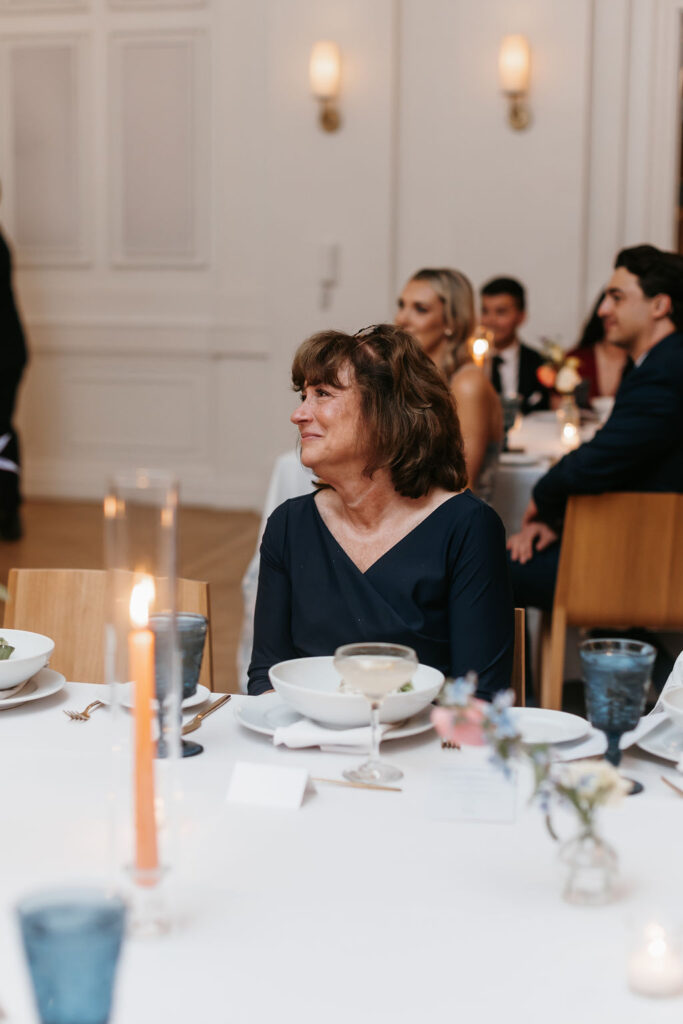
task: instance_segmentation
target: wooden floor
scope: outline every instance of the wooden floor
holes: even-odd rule
[[[237,688],[236,654],[242,611],[240,580],[254,550],[258,533],[259,519],[257,513],[185,508],[180,513],[179,574],[185,577],[209,581],[210,586],[215,690],[235,692]],[[5,583],[11,567],[41,568],[104,568],[102,503],[42,501],[26,501],[22,507],[24,538],[16,543],[0,542],[0,580]]]

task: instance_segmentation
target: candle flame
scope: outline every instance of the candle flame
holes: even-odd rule
[[[155,587],[152,577],[145,575],[133,586],[130,602],[130,616],[133,623],[137,628],[146,628],[149,620],[149,608],[155,598]]]
[[[473,342],[472,351],[475,358],[483,358],[488,353],[489,347],[489,342],[487,338],[483,337],[476,337]]]

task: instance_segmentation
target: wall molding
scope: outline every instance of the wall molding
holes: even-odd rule
[[[26,498],[37,499],[43,498],[99,501],[103,499],[107,480],[123,468],[130,468],[130,460],[93,461],[89,462],[40,458],[28,458],[22,469],[22,492]],[[180,480],[180,504],[229,509],[247,509],[260,510],[264,495],[264,478],[261,470],[248,475],[242,473],[220,475],[206,466],[200,470],[186,469],[178,471],[177,465],[157,465],[153,468],[170,468]]]
[[[198,28],[172,30],[116,31],[109,35],[109,74],[110,96],[108,124],[109,128],[110,208],[110,264],[118,268],[202,268],[208,264],[210,251],[208,206],[211,122],[208,33]],[[180,111],[169,109],[159,115],[165,119],[166,145],[172,147],[173,138],[168,135],[170,124],[178,124],[178,150],[187,156],[186,194],[177,196],[176,209],[169,209],[169,215],[185,210],[189,219],[186,226],[187,238],[183,241],[159,242],[163,216],[154,224],[152,216],[148,225],[150,239],[136,241],[126,236],[126,225],[132,230],[127,211],[130,203],[145,211],[145,189],[152,191],[147,198],[147,205],[151,204],[160,187],[171,187],[168,173],[161,173],[155,181],[147,180],[148,170],[127,166],[130,177],[126,178],[126,159],[132,159],[137,149],[134,126],[126,124],[126,103],[132,100],[126,91],[132,80],[124,70],[126,59],[141,50],[146,50],[148,64],[150,54],[157,50],[161,56],[175,50],[180,61],[174,80],[184,69],[189,75],[187,120],[183,123]],[[164,170],[170,173],[172,165],[167,162]]]
[[[272,357],[265,326],[243,323],[218,324],[200,320],[155,320],[94,318],[90,319],[31,317],[25,320],[31,353],[51,356],[78,354],[95,358],[102,356],[136,358],[162,355],[169,358],[195,357],[267,361]]]
[[[1,45],[6,64],[6,131],[12,157],[7,163],[6,173],[10,230],[14,240],[16,265],[40,268],[87,267],[92,265],[92,252],[87,225],[90,175],[88,168],[89,137],[91,121],[87,90],[85,86],[89,57],[89,38],[86,34],[70,32],[49,35],[28,33],[7,35]],[[72,220],[73,244],[56,244],[47,239],[33,243],[23,240],[18,208],[22,185],[26,177],[19,162],[21,153],[16,145],[16,133],[27,127],[18,119],[17,102],[26,102],[27,89],[19,90],[12,76],[14,57],[32,51],[35,55],[65,50],[69,55],[68,78],[68,98],[64,115],[69,124],[70,138],[63,139],[69,165],[66,178],[72,198]],[[67,198],[60,193],[57,185],[47,189],[44,184],[39,188],[38,205],[44,202],[46,196],[63,208]],[[44,166],[49,167],[60,154],[44,154]],[[30,208],[33,204],[30,195],[25,202]],[[42,213],[49,213],[49,206]]]

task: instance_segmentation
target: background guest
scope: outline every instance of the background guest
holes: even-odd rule
[[[621,382],[611,415],[592,439],[564,457],[537,482],[525,513],[520,532],[508,538],[516,603],[551,610],[559,555],[559,537],[567,499],[574,494],[596,494],[614,491],[683,493],[683,256],[644,245],[622,250],[617,257],[614,271],[598,310],[606,342],[616,345],[634,360],[634,367]]]
[[[495,351],[491,360],[491,380],[496,392],[507,397],[518,395],[521,399],[521,410],[523,414],[549,408],[551,392],[538,382],[537,371],[544,361],[542,354],[519,341],[517,331],[526,318],[526,298],[524,288],[519,281],[508,277],[501,277],[490,280],[481,290],[481,324],[493,333]]]
[[[399,298],[395,324],[409,332],[446,377],[456,403],[464,444],[465,457],[470,485],[476,493],[487,501],[491,499],[496,465],[503,438],[503,421],[500,401],[485,373],[472,362],[468,344],[474,330],[475,322],[473,289],[467,277],[459,271],[448,268],[421,269],[407,282]]]
[[[27,360],[27,352],[24,334],[14,298],[12,287],[11,254],[6,241],[0,231],[0,540],[11,541],[18,540],[22,534],[19,507],[21,501],[19,479],[20,464],[19,439],[12,422],[18,388]]]
[[[479,675],[479,695],[487,697],[510,684],[514,628],[503,527],[496,513],[468,491],[462,441],[455,406],[443,377],[409,334],[390,325],[380,325],[351,336],[331,330],[314,336],[300,346],[293,363],[292,381],[302,401],[291,417],[300,432],[302,462],[324,481],[315,493],[288,500],[271,515],[262,542],[248,692],[256,695],[270,688],[267,669],[280,660],[331,653],[346,642],[382,640],[413,646],[421,661],[455,677],[473,668]]]
[[[579,358],[578,373],[587,385],[587,392],[585,396],[589,401],[598,397],[612,397],[616,395],[628,357],[627,353],[616,345],[608,343],[605,339],[603,320],[598,311],[605,296],[604,290],[598,298],[592,311],[583,328],[582,334],[577,346],[567,354]]]

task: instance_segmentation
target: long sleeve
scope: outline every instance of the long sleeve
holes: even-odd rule
[[[593,439],[567,455],[536,484],[533,493],[540,519],[554,525],[563,518],[568,497],[573,494],[594,494],[612,491],[683,490],[681,451],[683,435],[683,362],[681,358],[680,335],[663,340],[656,348],[666,345],[672,359],[662,358],[667,353],[651,351],[642,365],[632,370],[622,383],[610,418]],[[678,341],[678,346],[667,343]]]
[[[489,699],[496,691],[510,687],[514,640],[514,610],[506,555],[504,527],[494,511],[482,503],[472,517],[464,533],[458,537],[457,549],[451,551],[451,578],[449,596],[449,620],[451,659],[451,673],[455,678],[472,669],[476,670],[479,677],[478,696]]]
[[[269,519],[261,542],[259,577],[254,619],[254,637],[251,661],[248,672],[248,693],[254,695],[259,694],[271,689],[268,673],[269,668],[280,661],[296,657],[297,653],[292,643],[291,624],[291,582],[282,552],[287,538],[286,506],[280,506]]]

